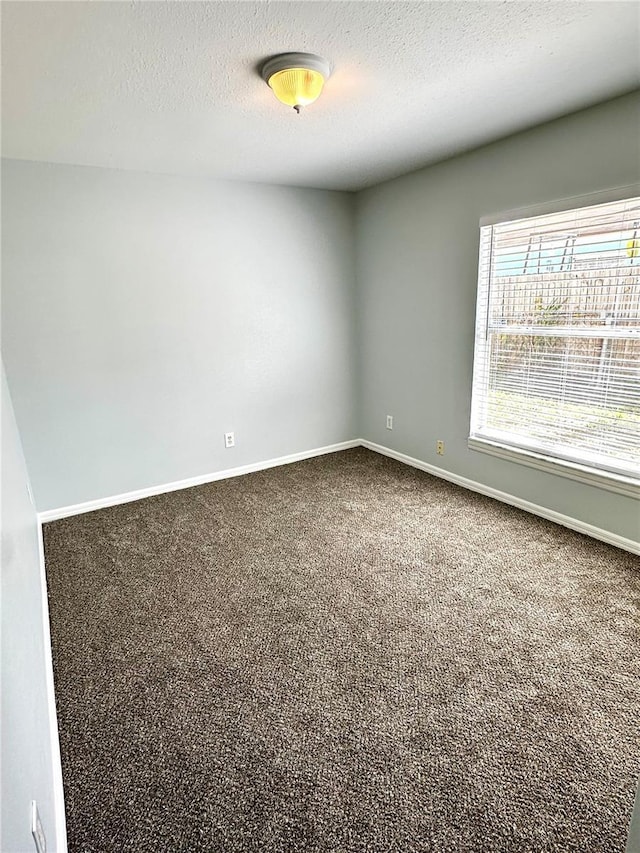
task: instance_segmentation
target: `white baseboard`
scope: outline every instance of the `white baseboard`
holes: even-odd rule
[[[47,711],[49,726],[51,757],[53,776],[53,787],[55,834],[55,853],[67,853],[67,841],[63,781],[55,695],[47,584],[46,577],[42,524],[38,521],[38,536],[40,581],[42,606],[42,623],[47,703]]]
[[[635,554],[640,554],[640,542],[620,536],[609,531],[533,503],[518,497],[445,470],[381,445],[362,439],[358,443],[369,449],[473,491],[495,499],[589,536]]]
[[[41,523],[47,522],[174,491],[234,477],[350,448],[361,446],[473,491],[498,500],[635,554],[640,554],[640,542],[623,537],[598,527],[464,477],[389,448],[364,439],[354,439],[314,449],[173,482],[82,503],[45,511],[37,514]]]
[[[259,471],[359,446],[361,442],[357,439],[347,441],[233,468],[116,495],[45,511],[38,513],[39,522],[44,523],[113,506],[135,501],[145,498]]]

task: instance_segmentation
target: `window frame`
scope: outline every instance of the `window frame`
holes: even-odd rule
[[[539,470],[640,500],[640,478],[595,467],[575,461],[545,454],[541,451],[490,438],[471,435],[471,427],[468,442],[469,449]],[[486,404],[486,400],[473,400],[473,392],[478,380],[476,357],[477,342],[480,334],[487,335],[487,316],[490,294],[489,288],[481,288],[480,283],[483,255],[482,228],[515,220],[552,214],[610,202],[620,201],[640,195],[640,184],[631,184],[585,195],[574,196],[520,208],[482,217],[479,222],[478,275],[476,294],[476,308],[474,328],[474,361],[472,375],[470,425],[473,421],[475,406]]]

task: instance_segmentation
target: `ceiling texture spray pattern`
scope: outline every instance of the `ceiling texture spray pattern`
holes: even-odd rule
[[[355,190],[637,88],[640,84],[638,7],[635,2],[415,2],[219,2],[110,2],[2,2],[3,157],[187,175]],[[278,104],[258,73],[266,57],[288,51],[314,52],[329,59],[333,71],[321,98],[299,116]]]

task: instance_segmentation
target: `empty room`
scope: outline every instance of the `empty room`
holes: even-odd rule
[[[244,2],[40,2],[1,2],[2,88],[2,482],[0,850],[11,853],[640,853],[640,4],[633,2],[248,0]]]

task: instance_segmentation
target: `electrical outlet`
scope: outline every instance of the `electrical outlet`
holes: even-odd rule
[[[445,451],[445,444],[443,440],[438,440],[436,444],[436,448],[438,456],[439,455],[444,455]]]
[[[225,448],[233,448],[235,445],[235,437],[234,432],[228,432],[224,434],[224,438]]]
[[[394,429],[393,428],[393,416],[391,415],[387,415],[386,418],[386,428],[390,430]]]
[[[46,853],[47,849],[46,838],[37,807],[37,803],[34,799],[31,803],[31,831],[34,841],[37,853]]]

